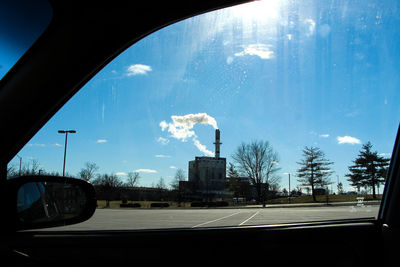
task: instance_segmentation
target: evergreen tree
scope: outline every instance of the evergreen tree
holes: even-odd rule
[[[313,201],[316,201],[315,192],[315,188],[322,188],[330,184],[331,184],[329,177],[332,172],[329,166],[334,163],[325,159],[325,154],[319,148],[315,147],[306,147],[302,150],[304,159],[297,163],[302,167],[297,170],[298,181],[301,182],[302,186],[309,188],[311,187],[311,191],[313,199]]]
[[[229,166],[227,172],[227,177],[230,178],[238,178],[239,176],[238,172],[236,170],[235,166],[231,163],[229,163]]]
[[[350,172],[350,173],[345,175],[350,178],[347,180],[350,181],[352,186],[359,188],[362,187],[371,187],[373,192],[373,198],[376,198],[376,192],[375,187],[382,183],[384,184],[387,173],[390,159],[379,156],[377,151],[372,152],[372,143],[368,142],[363,145],[357,158],[353,161],[354,165],[348,167]]]
[[[235,166],[231,163],[229,163],[229,166],[227,170],[227,175],[228,191],[232,192],[234,198],[238,198],[240,195],[241,184],[239,180],[239,175],[235,168]]]

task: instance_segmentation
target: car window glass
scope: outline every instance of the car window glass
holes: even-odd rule
[[[186,228],[254,225],[364,218],[376,218],[400,116],[398,87],[399,51],[399,15],[396,1],[259,1],[203,14],[168,26],[144,38],[119,55],[82,88],[25,146],[9,164],[9,178],[24,174],[47,174],[72,176],[87,180],[95,185],[98,199],[98,209],[91,220],[65,229],[121,229]]]
[[[52,18],[52,9],[50,3],[45,0],[26,1],[22,0],[15,1],[11,0],[2,0],[0,3],[0,80],[7,73],[40,36],[48,26]]]

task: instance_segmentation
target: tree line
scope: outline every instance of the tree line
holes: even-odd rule
[[[279,160],[279,155],[267,141],[254,141],[250,143],[243,143],[237,147],[232,156],[234,165],[230,162],[227,173],[227,178],[233,181],[241,175],[247,177],[251,185],[255,187],[258,202],[263,204],[264,206],[270,192],[279,186],[279,172],[281,169],[278,164]],[[373,199],[377,198],[376,193],[376,189],[385,182],[390,159],[384,157],[372,150],[372,144],[368,141],[362,148],[351,166],[348,167],[349,172],[345,175],[352,186],[358,188],[358,192],[361,187],[372,189]],[[306,146],[302,151],[302,159],[297,163],[299,167],[296,172],[297,180],[300,184],[300,186],[310,191],[314,202],[316,200],[317,191],[325,188],[332,183],[330,178],[333,173],[332,165],[335,163],[325,158],[325,154],[320,148],[311,146],[310,148]],[[230,184],[231,190],[238,190],[239,187],[234,184]],[[343,184],[339,182],[338,187],[339,192],[343,191]]]
[[[273,197],[273,193],[279,190],[280,177],[279,156],[268,141],[255,141],[240,144],[231,156],[234,163],[228,163],[227,174],[227,188],[234,197],[243,196],[245,191],[249,191],[251,185],[254,189],[257,201],[265,206],[266,200]],[[373,198],[377,198],[376,192],[380,185],[384,184],[388,170],[389,159],[379,155],[377,151],[373,151],[371,142],[367,142],[362,147],[357,157],[353,160],[353,164],[348,167],[349,172],[345,175],[352,186],[358,189],[371,188]],[[318,191],[332,184],[330,178],[333,173],[332,165],[335,163],[327,159],[324,152],[318,147],[306,147],[302,151],[302,159],[296,164],[300,165],[295,175],[301,187],[311,192],[314,202]],[[119,188],[126,188],[131,189],[138,186],[140,178],[140,174],[136,172],[128,172],[125,183],[117,174],[99,174],[97,164],[93,162],[86,162],[83,167],[76,176],[93,184],[96,188],[99,194],[110,200],[116,195],[121,195]],[[61,176],[56,172],[47,172],[41,168],[37,160],[32,159],[30,163],[24,164],[17,168],[13,166],[8,166],[6,175],[10,178],[23,175],[46,175]],[[173,198],[167,191],[175,192],[179,191],[179,182],[187,179],[183,169],[178,169],[173,180],[170,185],[171,190],[167,190],[167,186],[162,176],[157,183],[151,186],[155,189],[151,198],[162,198],[159,196],[168,195],[169,199]],[[339,182],[338,187],[339,192],[343,191],[343,185]],[[239,177],[244,177],[248,180],[244,183]],[[179,194],[171,194],[179,198]],[[289,195],[296,192],[292,190]],[[67,173],[68,177],[74,177]],[[302,189],[296,188],[297,192]]]
[[[179,181],[185,180],[185,173],[182,169],[178,169],[173,180],[170,185],[172,190],[168,190],[167,185],[162,177],[149,188],[139,187],[140,175],[138,172],[127,172],[125,181],[118,175],[114,173],[99,173],[99,166],[93,162],[86,162],[83,167],[75,176],[67,172],[65,176],[79,178],[93,184],[96,190],[97,197],[102,200],[106,200],[106,206],[110,206],[110,201],[115,200],[142,200],[157,201],[161,200],[166,201],[174,201],[180,198],[177,192],[179,185]],[[40,164],[36,159],[33,159],[18,166],[9,165],[7,168],[7,175],[8,179],[21,176],[41,175],[58,176],[63,176],[58,172],[48,172],[42,168]]]

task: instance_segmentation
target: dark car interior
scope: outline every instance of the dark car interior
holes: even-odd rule
[[[48,28],[0,82],[0,120],[1,124],[0,139],[0,175],[1,201],[3,209],[0,246],[2,266],[90,266],[115,264],[132,265],[153,263],[190,265],[197,264],[245,265],[258,264],[263,266],[280,265],[295,265],[378,266],[396,261],[400,235],[399,200],[400,186],[399,135],[394,146],[388,178],[378,218],[261,226],[211,228],[203,229],[136,230],[126,231],[55,231],[49,232],[17,231],[15,225],[14,203],[8,191],[6,174],[7,164],[34,135],[85,83],[121,52],[134,43],[149,34],[167,25],[191,16],[246,2],[231,0],[212,1],[163,1],[159,2],[113,1],[93,2],[65,1],[51,1],[54,16]]]

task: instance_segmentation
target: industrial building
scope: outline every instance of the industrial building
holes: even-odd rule
[[[222,198],[225,193],[226,185],[226,158],[220,157],[220,145],[222,144],[220,141],[220,131],[218,128],[215,132],[215,156],[213,157],[195,157],[195,160],[189,161],[188,172],[188,182],[184,185],[186,189],[190,189],[191,193],[201,199],[209,201]]]

